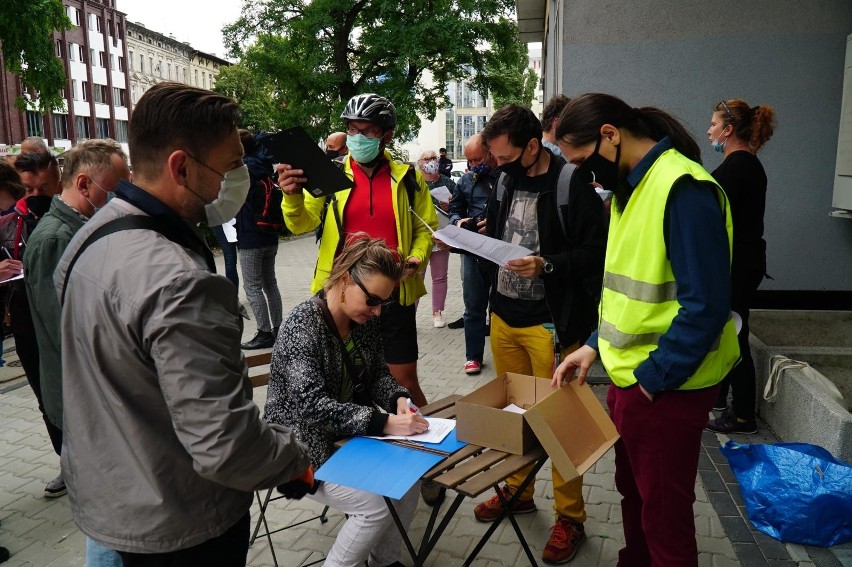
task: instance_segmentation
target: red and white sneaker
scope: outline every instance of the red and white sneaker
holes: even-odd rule
[[[476,360],[468,360],[464,366],[464,372],[469,375],[475,375],[481,373],[481,363]]]

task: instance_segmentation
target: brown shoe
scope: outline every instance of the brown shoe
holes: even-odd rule
[[[493,522],[502,514],[503,506],[499,498],[496,494],[488,500],[480,503],[474,508],[474,514],[477,520],[481,522]],[[519,500],[514,503],[512,510],[512,514],[522,514],[535,512],[537,509],[534,500]],[[505,485],[499,489],[502,493],[504,500],[508,502],[512,495],[509,488]]]
[[[438,483],[433,480],[422,480],[420,490],[421,496],[426,504],[433,507],[444,499],[445,491]]]
[[[542,559],[545,563],[552,564],[562,564],[571,561],[575,556],[581,544],[586,538],[583,524],[563,516],[559,516],[552,528],[550,537],[542,554]]]

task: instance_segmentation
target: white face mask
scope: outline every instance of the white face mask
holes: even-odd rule
[[[430,161],[423,162],[422,169],[423,172],[432,175],[437,174],[439,170],[439,166],[437,161],[432,160]]]
[[[226,173],[220,184],[220,190],[217,197],[212,203],[205,205],[205,210],[208,226],[218,226],[224,224],[234,218],[245,202],[251,182],[248,167],[244,165]]]

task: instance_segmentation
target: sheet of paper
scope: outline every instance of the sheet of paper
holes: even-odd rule
[[[452,195],[449,189],[445,186],[440,186],[430,190],[430,194],[436,199],[441,202],[449,202]]]
[[[411,449],[369,438],[357,437],[352,439],[331,456],[314,474],[317,479],[393,498],[399,499],[429,470],[445,458],[441,456],[415,449]]]
[[[526,410],[520,407],[515,404],[510,404],[503,408],[503,411],[508,411],[514,413],[523,414]]]
[[[456,423],[454,419],[436,418],[427,417],[425,418],[429,423],[429,429],[425,432],[420,434],[409,436],[397,436],[393,435],[375,436],[367,436],[376,439],[392,440],[394,439],[411,441],[421,443],[437,444],[442,442],[447,435],[455,428]]]
[[[510,260],[517,259],[532,255],[532,251],[524,247],[509,243],[452,225],[448,225],[433,234],[451,247],[459,248],[502,266]]]
[[[0,281],[0,285],[12,282],[19,280],[23,280],[24,276],[23,273],[5,280]]]

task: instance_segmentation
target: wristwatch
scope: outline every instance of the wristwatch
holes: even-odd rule
[[[544,274],[548,274],[552,273],[554,269],[554,265],[548,260],[547,259],[543,259],[543,263],[542,268]]]

